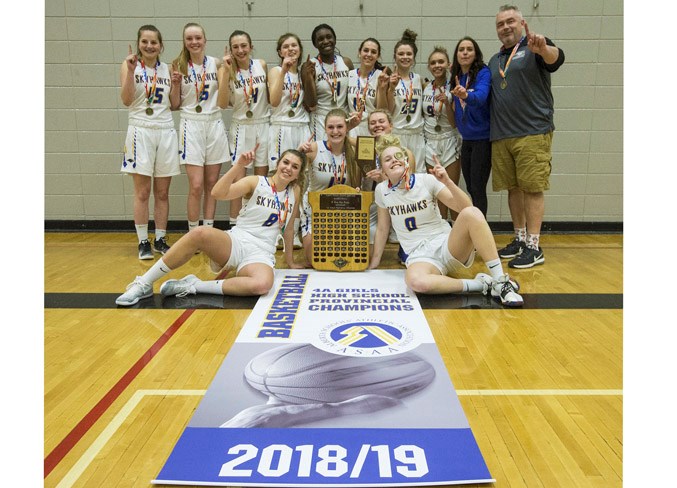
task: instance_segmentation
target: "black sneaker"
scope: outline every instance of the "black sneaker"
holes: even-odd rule
[[[498,251],[499,257],[504,259],[507,258],[513,258],[521,254],[526,247],[526,243],[515,238],[508,245]]]
[[[143,240],[138,244],[139,258],[141,260],[149,260],[154,258],[151,248],[150,242],[147,240]]]
[[[170,249],[170,246],[167,244],[165,235],[163,237],[154,240],[153,247],[155,252],[160,253],[163,255]]]
[[[536,265],[544,263],[544,254],[541,248],[536,249],[532,249],[527,247],[523,249],[521,253],[515,258],[508,262],[508,266],[512,268],[516,268],[521,269],[526,268],[530,268]]]

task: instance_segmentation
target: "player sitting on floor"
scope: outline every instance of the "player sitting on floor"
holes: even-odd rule
[[[375,201],[378,207],[378,223],[370,268],[375,269],[379,265],[388,236],[391,221],[400,243],[407,254],[405,278],[406,283],[414,292],[430,294],[479,292],[490,295],[506,306],[523,306],[523,299],[518,293],[519,285],[504,273],[491,230],[481,211],[471,205],[471,200],[450,178],[435,156],[435,165],[428,174],[413,173],[410,169],[406,150],[395,136],[383,135],[377,145],[382,171],[387,179],[376,186]],[[487,265],[490,275],[479,273],[472,279],[459,279],[448,276],[471,266],[474,260],[476,250]],[[453,228],[441,217],[437,207],[437,200],[459,213]]]
[[[138,277],[127,287],[127,291],[115,300],[118,305],[129,306],[136,304],[139,300],[153,296],[153,283],[175,269],[189,261],[198,250],[203,251],[212,261],[212,270],[217,272],[223,268],[236,268],[236,276],[227,279],[203,281],[191,274],[180,280],[171,279],[162,284],[160,294],[182,296],[198,293],[245,296],[266,294],[273,285],[277,235],[282,232],[286,243],[285,254],[287,265],[291,268],[303,268],[293,260],[293,225],[286,225],[298,217],[298,205],[306,161],[305,155],[295,150],[285,151],[279,159],[275,174],[271,177],[251,175],[234,182],[235,176],[254,160],[256,149],[242,153],[229,171],[213,186],[212,195],[218,200],[232,200],[244,197],[249,200],[239,213],[237,226],[225,232],[212,227],[201,226],[186,234],[173,245],[169,251],[142,276]]]

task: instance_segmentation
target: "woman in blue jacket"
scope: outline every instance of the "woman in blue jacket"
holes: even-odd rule
[[[482,53],[476,41],[467,35],[456,44],[451,71],[451,82],[454,107],[454,115],[457,127],[462,137],[461,162],[463,176],[474,206],[478,207],[486,217],[488,207],[486,189],[491,170],[491,158],[489,98],[491,85],[491,72],[484,62]]]

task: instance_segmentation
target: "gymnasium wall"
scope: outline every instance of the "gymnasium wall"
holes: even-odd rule
[[[305,54],[317,54],[309,38],[315,25],[325,22],[334,27],[340,52],[356,62],[358,45],[365,37],[376,37],[382,43],[382,63],[392,65],[394,44],[407,26],[419,34],[416,72],[427,77],[426,58],[436,44],[444,46],[452,53],[458,39],[468,34],[477,40],[487,61],[500,48],[495,29],[495,14],[502,3],[468,0],[151,0],[47,0],[45,10],[45,220],[105,221],[128,220],[132,229],[132,178],[119,173],[128,112],[120,101],[119,70],[130,43],[134,48],[138,26],[148,23],[156,25],[163,34],[165,51],[161,59],[168,62],[180,52],[182,28],[187,21],[200,22],[207,32],[207,54],[221,58],[230,32],[240,28],[251,34],[255,50],[253,56],[265,59],[271,67],[279,62],[274,46],[280,34],[293,31],[302,38]],[[545,222],[620,223],[623,219],[623,4],[621,0],[534,0],[517,2],[532,31],[546,35],[565,51],[566,62],[552,77],[556,109],[551,185],[546,197]],[[187,176],[174,176],[170,191],[170,220],[185,221],[186,214]],[[510,222],[506,192],[493,193],[489,182],[489,222]],[[216,220],[227,220],[227,202],[219,202]],[[229,124],[230,110],[225,110],[223,119]]]

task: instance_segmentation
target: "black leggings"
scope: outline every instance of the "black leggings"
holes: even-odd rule
[[[489,178],[491,170],[491,142],[488,140],[469,141],[463,140],[461,151],[461,159],[462,171],[468,192],[472,199],[473,205],[480,209],[486,218],[488,206],[486,188]]]

